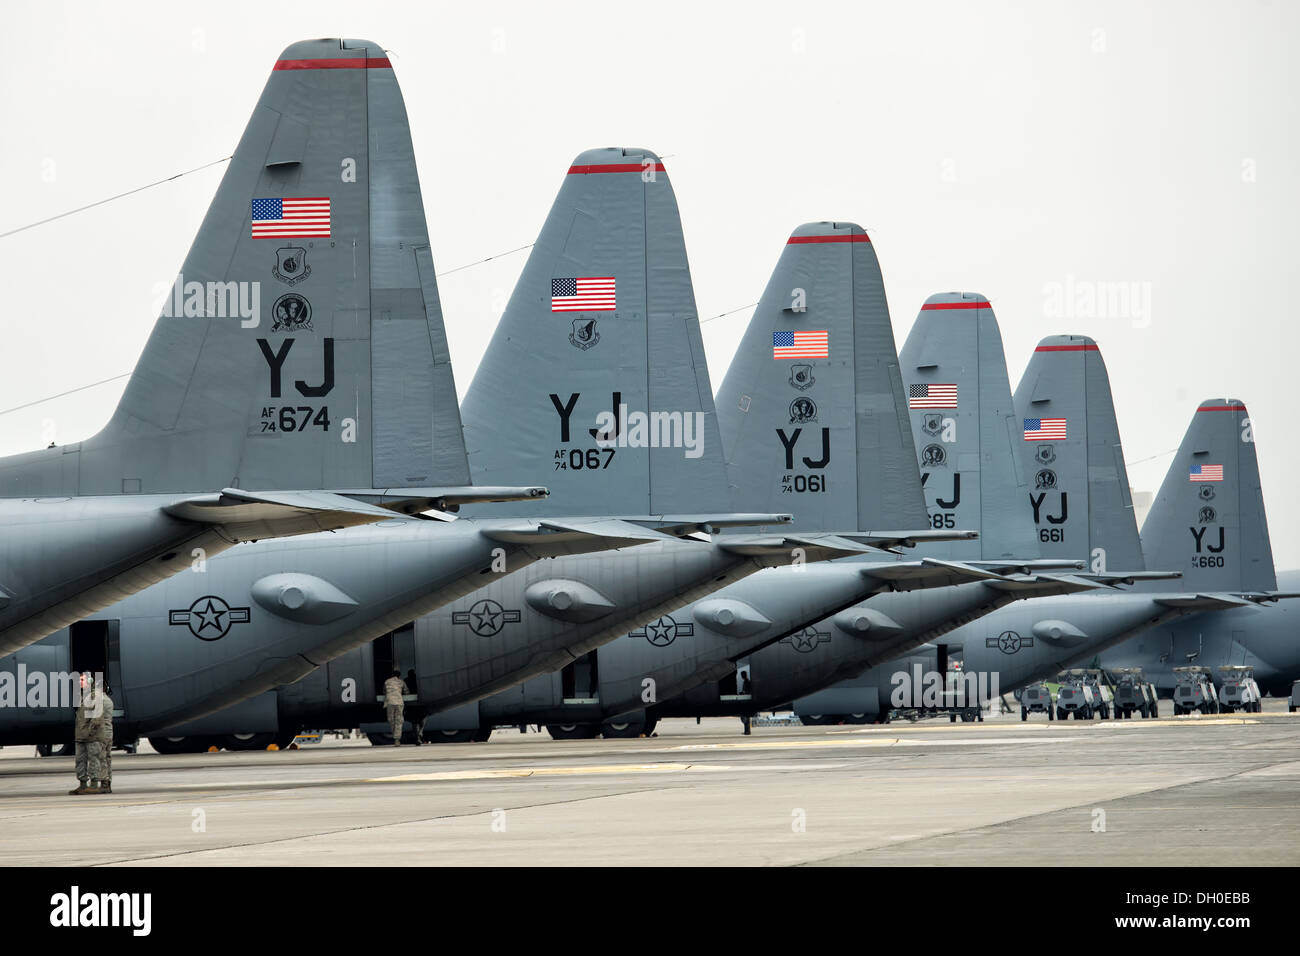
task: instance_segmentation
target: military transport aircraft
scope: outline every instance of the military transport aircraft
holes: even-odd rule
[[[1127,639],[1161,633],[1168,623],[1204,611],[1214,611],[1216,620],[1250,622],[1284,620],[1285,611],[1273,602],[1292,594],[1271,589],[1271,575],[1242,573],[1242,560],[1258,565],[1259,544],[1226,555],[1196,554],[1194,540],[1180,557],[1172,548],[1153,548],[1153,560],[1178,567],[1186,576],[1175,588],[1139,582],[1133,591],[1048,598],[1004,609],[949,634],[923,653],[874,667],[859,676],[795,700],[795,712],[809,722],[849,719],[886,719],[895,691],[917,685],[909,675],[918,664],[924,673],[946,674],[950,663],[960,659],[962,672],[1004,693],[1084,662]],[[1082,336],[1054,336],[1041,342],[1016,392],[1017,414],[1037,431],[1046,422],[1059,422],[1058,438],[1034,440],[1032,473],[1051,472],[1029,502],[1045,544],[1083,538],[1095,563],[1122,560],[1127,566],[1142,559],[1105,367],[1095,342]],[[1183,472],[1170,471],[1160,495],[1166,502],[1187,498],[1185,486],[1201,484],[1192,470],[1200,461],[1221,467],[1235,480],[1232,449],[1203,430],[1216,420],[1198,413],[1181,450]],[[1256,541],[1263,526],[1257,474],[1253,471],[1255,494],[1245,503],[1234,493],[1202,527],[1192,523],[1189,537],[1218,545],[1218,528],[1239,529]],[[1221,414],[1218,425],[1236,435],[1236,421]],[[1178,516],[1183,523],[1202,516],[1196,508]],[[1253,466],[1253,446],[1241,451],[1241,458]],[[1270,669],[1261,657],[1261,672],[1267,681]],[[1107,657],[1107,663],[1118,666],[1129,661]]]
[[[913,434],[900,444],[909,465],[918,458],[932,527],[980,525],[980,540],[946,545],[948,559],[1002,572],[999,578],[913,593],[884,593],[828,617],[743,633],[718,633],[690,607],[629,642],[616,642],[597,651],[598,704],[605,731],[651,727],[660,716],[747,713],[755,700],[796,688],[822,687],[1019,599],[1089,590],[1119,577],[1115,573],[1058,574],[1043,569],[1071,564],[1062,558],[1042,560],[1024,500],[1027,489],[1012,430],[1015,422],[1000,336],[990,303],[980,295],[949,293],[928,298],[901,353],[902,377]],[[748,497],[733,500],[762,501],[770,488],[789,484],[790,459],[770,455],[771,432],[788,445],[782,425],[800,411],[833,423],[836,408],[874,394],[862,369],[796,369],[788,381],[766,381],[758,349],[777,323],[787,321],[790,289],[807,289],[811,322],[829,324],[833,335],[848,336],[841,314],[852,315],[852,339],[861,344],[891,333],[883,295],[874,255],[866,256],[865,232],[856,258],[818,259],[801,228],[791,239],[719,393],[720,416],[734,481]],[[483,723],[549,722],[553,736],[591,735],[593,723],[582,720],[582,705],[561,703],[560,688],[552,676],[548,701],[545,677],[480,703]],[[884,458],[858,445],[857,473],[888,472],[899,459]],[[856,558],[805,571],[804,585],[853,568]],[[662,631],[680,616],[691,623],[690,640],[667,642]],[[656,701],[646,700],[642,684],[648,678],[660,693]],[[756,598],[759,606],[782,595],[775,588]],[[809,392],[815,397],[811,411],[796,404]],[[853,441],[826,436],[838,452]],[[780,403],[781,421],[772,421],[773,405]],[[837,520],[828,508],[820,520]],[[898,415],[891,405],[880,413]]]
[[[1283,572],[1279,592],[1255,451],[1255,433],[1245,404],[1231,398],[1202,402],[1142,528],[1142,546],[1151,559],[1184,568],[1183,590],[1196,592],[1226,588],[1249,593],[1291,598],[1300,593],[1300,571]],[[1261,688],[1275,696],[1286,696],[1300,675],[1300,624],[1296,604],[1289,599],[1274,606],[1253,606],[1201,613],[1154,629],[1101,653],[1099,661],[1104,668],[1135,666],[1168,697],[1177,683],[1173,667],[1208,664],[1217,676],[1219,665],[1250,665]]]
[[[718,621],[718,598],[697,602],[594,652],[580,669],[590,675],[581,694],[569,693],[564,673],[544,676],[480,702],[472,727],[545,722],[555,738],[642,733],[681,694],[703,684],[729,708],[748,699],[749,687],[768,657],[793,667],[806,658],[801,649],[839,635],[839,645],[861,651],[913,645],[1020,597],[1091,589],[1096,583],[1076,576],[1040,573],[1072,562],[1038,560],[1038,546],[1023,506],[1024,478],[1008,440],[1012,398],[992,312],[983,298],[949,294],[928,300],[903,352],[905,371],[917,365],[936,381],[931,398],[903,396],[914,387],[900,373],[878,261],[864,229],[848,222],[801,225],[789,238],[719,393],[719,415],[733,483],[733,503],[796,500],[796,527],[811,513],[812,527],[876,523],[879,514],[924,507],[925,497],[936,497],[948,507],[922,519],[937,528],[977,525],[988,516],[979,541],[932,547],[914,572],[920,576],[928,560],[931,576],[952,565],[987,573],[981,584],[951,574],[940,589],[901,593],[901,582],[864,602],[854,576],[874,574],[872,562],[848,559],[813,568],[769,571],[725,590],[731,620]],[[781,365],[772,360],[773,338],[792,322],[818,330],[846,356]],[[819,593],[841,595],[834,617],[816,614]],[[916,444],[906,421],[910,404],[917,421],[915,436],[927,441],[918,473]],[[852,674],[871,663],[856,656],[842,665]],[[465,714],[430,717],[431,730]],[[810,455],[798,451],[811,433]]]
[[[914,447],[902,421],[903,393],[878,263],[864,231],[851,223],[819,223],[803,225],[792,234],[740,350],[745,376],[728,375],[721,420],[738,408],[779,428],[752,430],[732,452],[738,475],[755,478],[772,500],[789,500],[813,487],[809,505],[823,526],[872,525],[880,515],[924,507]],[[555,737],[636,735],[648,727],[642,714],[628,711],[729,671],[735,689],[735,655],[801,632],[831,609],[854,603],[864,595],[864,580],[883,573],[875,561],[854,559],[821,566],[766,571],[642,627],[558,671],[511,688],[478,703],[440,711],[441,700],[428,698],[426,707],[435,711],[424,724],[429,740],[481,739],[496,724],[545,722]],[[886,569],[892,589],[981,577],[1008,586],[1013,593],[1030,593],[1034,586],[1071,591],[1094,586],[1086,581],[999,576],[983,565],[1008,565],[1006,558],[977,564],[930,559],[922,562],[898,562]],[[778,364],[773,355],[773,328],[796,321],[818,330],[843,351],[843,360]],[[787,428],[800,408],[790,405],[818,384],[804,424],[815,418],[821,428],[818,466],[796,484],[785,456],[801,430]],[[803,300],[798,315],[788,308],[792,288]],[[315,712],[312,719],[333,725],[339,716]],[[1023,480],[1010,464],[1003,469],[1013,483]],[[986,592],[982,600],[998,604],[1001,592]],[[1004,416],[1011,398],[1004,373]],[[299,688],[286,688],[284,696],[296,696]],[[780,380],[767,381],[774,366]],[[779,400],[780,421],[771,417]]]
[[[462,459],[444,452],[450,430],[458,427],[445,342],[431,333],[425,309],[434,305],[432,263],[401,93],[381,46],[367,41],[315,40],[289,46],[276,64],[118,407],[103,430],[86,441],[0,459],[0,654],[11,652],[242,541],[384,521],[394,514],[473,501],[530,498],[545,494],[542,487],[472,488]]]
[[[553,503],[576,514],[593,508],[607,514],[656,513],[675,500],[706,508],[727,503],[721,450],[677,213],[666,173],[651,153],[601,150],[582,155],[575,161],[475,380],[464,408],[470,452],[486,473],[505,475],[543,457],[552,464]],[[566,558],[524,570],[509,587],[501,581],[358,650],[340,656],[278,694],[280,719],[267,726],[276,709],[261,701],[203,724],[203,733],[269,733],[297,724],[345,726],[375,717],[372,693],[347,702],[336,691],[344,680],[368,689],[394,658],[418,673],[417,710],[447,709],[567,664],[598,645],[655,621],[691,597],[702,597],[767,565],[870,551],[860,541],[895,547],[915,538],[944,539],[968,534],[954,529],[862,534],[855,510],[848,534],[722,534],[708,541],[665,542],[586,562]],[[843,572],[835,590],[806,596],[798,612],[813,620],[882,586],[997,577],[990,571],[941,562],[909,563],[890,559]],[[598,333],[616,357],[599,361],[592,328],[580,339],[568,314],[550,315],[566,306],[570,284],[552,285],[554,274],[567,271],[612,273],[631,277],[614,292],[615,317],[593,309],[612,329]],[[913,463],[914,507],[906,511],[899,491],[878,492],[896,510],[879,513],[919,525],[925,518]],[[863,354],[861,361],[878,368],[892,408],[896,364],[890,340],[888,356]],[[578,417],[584,391],[615,396],[609,418]],[[661,412],[680,425],[647,438],[645,408]],[[737,617],[738,607],[719,595],[717,621]],[[170,728],[166,737],[185,736],[191,728]],[[572,229],[575,216],[591,225]],[[610,437],[598,445],[593,431]]]

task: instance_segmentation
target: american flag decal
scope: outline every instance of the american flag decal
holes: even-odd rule
[[[251,238],[280,238],[329,237],[331,233],[331,200],[327,197],[310,197],[306,198],[256,198],[251,201]]]
[[[614,277],[569,277],[551,279],[551,312],[584,312],[616,310],[616,281]]]
[[[1067,436],[1067,420],[1063,418],[1052,418],[1050,419],[1024,419],[1024,440],[1029,441],[1056,440],[1064,440]]]
[[[914,384],[909,387],[908,405],[909,409],[947,408],[957,408],[957,384]]]
[[[1201,481],[1220,482],[1224,480],[1223,464],[1206,464],[1204,465],[1194,465],[1189,467],[1189,481],[1196,482]]]
[[[773,359],[829,358],[829,334],[827,330],[818,330],[814,331],[773,331]]]

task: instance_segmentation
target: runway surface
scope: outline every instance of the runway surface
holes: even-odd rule
[[[554,742],[546,735],[499,729],[488,743],[376,748],[359,741],[332,741],[287,752],[114,755],[114,794],[74,798],[71,758],[33,758],[31,747],[0,750],[0,864],[74,865],[549,864],[668,865],[1044,865],[1203,864],[1231,859],[1258,865],[1300,864],[1300,715],[1288,715],[1283,701],[1268,701],[1265,714],[1083,722],[1020,721],[1018,715],[969,724],[928,721],[865,727],[760,727],[744,738],[737,720],[665,721],[654,739]]]

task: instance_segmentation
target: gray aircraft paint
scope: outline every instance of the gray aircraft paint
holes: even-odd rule
[[[250,317],[160,316],[115,412],[102,432],[84,442],[5,458],[0,470],[0,653],[10,652],[189,566],[197,548],[210,557],[238,541],[338,528],[382,519],[384,510],[310,489],[360,489],[361,496],[381,501],[386,488],[468,484],[460,427],[402,97],[382,47],[363,41],[314,40],[292,45],[277,62],[181,270],[184,283],[259,283],[262,314]],[[267,198],[328,198],[328,237],[254,238],[251,201]],[[298,267],[292,285],[283,279],[281,247],[297,247]],[[346,418],[353,423],[356,441],[343,441]],[[265,490],[274,495],[245,501],[245,496]]]
[[[1299,609],[1294,600],[1198,614],[1151,629],[1135,638],[1100,653],[1098,664],[1109,670],[1119,667],[1141,667],[1145,678],[1155,684],[1163,696],[1172,696],[1177,680],[1172,668],[1189,664],[1212,667],[1217,682],[1219,665],[1251,665],[1261,689],[1279,698],[1289,695],[1293,681],[1300,680],[1300,643],[1295,639],[1300,630]],[[1300,571],[1284,571],[1278,575],[1280,587],[1288,593],[1300,592]]]
[[[946,660],[960,660],[963,673],[996,676],[999,691],[1005,694],[1034,681],[1053,677],[1063,669],[1093,660],[1099,650],[1187,613],[1180,608],[1161,605],[1144,594],[1050,596],[1005,607],[975,622],[945,634],[943,641]],[[937,670],[939,650],[930,645],[869,669],[855,677],[795,700],[794,711],[801,716],[860,715],[875,719],[888,710],[890,692],[918,662],[926,672]]]
[[[896,347],[878,260],[867,233],[859,226],[845,221],[803,224],[791,234],[718,392],[719,421],[727,456],[733,506],[751,509],[793,511],[798,528],[819,531],[889,527],[929,527],[909,428]],[[825,332],[827,357],[775,358],[775,333],[788,331],[798,335]],[[809,487],[817,478],[820,491]]]
[[[992,306],[984,296],[970,293],[948,293],[928,297],[899,355],[908,394],[910,423],[932,525],[979,528],[979,540],[931,546],[932,551],[949,557],[1023,560],[1037,558],[1041,552],[1023,503],[1026,490],[1023,461],[1000,330]],[[936,393],[941,385],[956,385],[957,397],[953,403],[909,394],[922,387]],[[1064,554],[1057,557],[1082,558],[1082,554]]]
[[[1201,402],[1142,528],[1142,542],[1152,561],[1183,568],[1183,591],[1193,592],[1216,589],[1271,592],[1278,588],[1257,464],[1255,436],[1245,404],[1237,400],[1216,398]],[[1300,655],[1294,602],[1286,599],[1276,604],[1202,613],[1164,626],[1105,651],[1100,659],[1104,667],[1137,666],[1164,694],[1172,694],[1176,679],[1172,667],[1190,664],[1209,665],[1252,664],[1261,687],[1280,697],[1289,692],[1291,682],[1300,678]],[[1222,464],[1222,481],[1190,481],[1192,468]],[[1300,571],[1281,574],[1283,594],[1300,591]]]
[[[120,736],[153,735],[181,723],[198,719],[312,674],[322,665],[457,598],[477,590],[499,559],[507,569],[522,569],[539,558],[630,545],[659,536],[632,526],[605,522],[595,531],[576,521],[571,532],[520,519],[468,519],[446,523],[397,517],[367,528],[269,541],[243,546],[209,561],[201,570],[177,575],[102,611],[89,620],[111,630],[116,647],[111,683]],[[9,702],[0,705],[0,744],[63,742],[72,727],[70,708],[35,710]],[[70,633],[66,628],[0,661],[0,673],[67,673],[72,667]],[[515,648],[520,655],[558,654],[564,649],[564,635],[539,635],[553,641]],[[329,689],[337,697],[348,689],[339,682]]]
[[[656,155],[645,149],[589,149],[573,160],[465,398],[462,411],[474,480],[502,481],[508,474],[543,474],[553,495],[540,512],[530,502],[528,514],[658,514],[683,511],[722,512],[729,510],[721,444],[677,204],[667,172]],[[679,413],[703,419],[701,455],[687,459],[684,448],[614,447],[603,451],[593,435],[600,412],[613,410],[615,393],[631,412]],[[614,308],[593,307],[582,311],[553,311],[553,280],[613,278]],[[573,404],[566,429],[559,409]],[[597,468],[586,468],[587,453],[592,452]]]
[[[1024,506],[1026,493],[1019,421],[1015,415],[1000,332],[993,308],[984,295],[947,292],[926,299],[899,356],[910,408],[909,414],[932,524],[981,529],[978,541],[925,546],[931,550],[951,549],[957,558],[1031,561],[1039,556],[1038,538]],[[661,716],[739,713],[776,706],[859,673],[1018,600],[1087,589],[1087,584],[1068,575],[1030,577],[1022,574],[1010,580],[965,584],[926,592],[882,594],[805,628],[802,632],[758,650],[745,658],[753,689],[749,702],[722,701],[717,684],[700,684],[680,699],[666,701],[654,710]],[[925,395],[913,395],[914,386],[927,386]]]
[[[909,427],[924,436],[928,409],[908,413],[876,259],[861,228],[849,223],[815,223],[799,227],[790,238],[720,392],[720,417],[737,486],[757,496],[750,506],[785,500],[809,501],[823,521],[872,523],[887,519],[874,488],[873,449],[856,444],[864,432],[880,443],[884,461],[897,460],[897,449],[916,456]],[[746,658],[751,674],[791,672],[815,688],[864,668],[1026,594],[1086,588],[1084,582],[1006,580],[916,592],[879,594],[862,605],[871,561],[846,559],[816,568],[771,570],[732,586],[717,597],[738,601],[731,629],[717,626],[713,598],[688,606],[596,651],[599,700],[565,702],[560,675],[543,676],[481,702],[477,716],[460,710],[453,718],[481,724],[527,722],[569,723],[614,718],[656,702],[655,712],[673,713],[676,696],[735,672],[737,658]],[[984,506],[1005,526],[994,533],[993,554],[1001,559],[1014,549],[1011,537],[1019,524],[1023,561],[1038,557],[1035,539],[1023,505],[1025,492],[1017,447],[1010,442],[1012,404],[998,328],[986,298],[949,293],[929,299],[904,349],[903,373],[957,385],[966,402],[948,411],[952,465],[963,469],[968,492],[947,528],[979,525]],[[833,454],[823,471],[831,491],[805,493],[789,490],[785,440],[775,433],[790,422],[789,405],[802,394],[816,395],[818,428],[825,417]],[[772,373],[772,331],[795,320],[828,334],[832,359],[800,370]],[[887,508],[916,502],[921,474],[913,468],[893,467]],[[788,297],[791,289],[803,289],[806,312],[791,314]],[[847,479],[867,486],[863,495],[830,493]],[[965,542],[926,547],[967,551],[962,557],[982,557]],[[980,464],[990,469],[992,481],[980,484]],[[903,428],[884,429],[878,423],[896,424],[902,407]],[[818,672],[815,679],[801,670],[811,660]],[[854,405],[855,397],[867,399],[866,411]],[[718,698],[716,683],[701,689]],[[839,342],[846,358],[834,362]],[[869,352],[849,345],[871,342]],[[853,426],[864,417],[871,427]]]
[[[1273,591],[1277,585],[1255,449],[1254,433],[1245,404],[1233,399],[1217,398],[1201,402],[1148,514],[1142,530],[1142,547],[1153,564],[1181,569],[1183,590]],[[1221,480],[1203,480],[1217,467]]]
[[[862,463],[879,450],[883,460],[897,460],[904,449],[911,467],[893,467],[886,492],[871,487],[871,477],[862,479],[869,493],[835,495],[836,508],[822,512],[821,521],[836,521],[839,528],[898,526],[897,508],[918,525],[927,526],[910,434],[898,423],[902,389],[878,267],[861,228],[848,223],[814,223],[799,227],[786,247],[742,348],[757,355],[751,374],[757,382],[778,374],[783,390],[800,393],[784,380],[791,366],[773,359],[771,332],[786,317],[784,288],[795,280],[818,290],[808,298],[808,323],[825,322],[831,343],[842,343],[844,358],[814,394],[832,396],[841,403],[836,414],[836,436],[844,438],[844,487],[855,488]],[[598,653],[601,699],[611,701],[606,713],[618,713],[643,700],[645,675],[653,673],[656,693],[675,693],[729,665],[735,653],[779,638],[855,602],[884,585],[871,571],[880,562],[865,561],[828,567],[769,570],[717,593],[677,590],[643,626],[603,646]],[[417,627],[421,702],[448,713],[432,719],[432,726],[477,727],[480,720],[507,720],[508,713],[562,715],[604,716],[589,704],[564,703],[562,675],[552,673],[523,683],[473,707],[490,677],[465,671],[472,658],[455,642],[427,640]],[[527,597],[510,602],[510,584],[503,581],[472,597],[509,611],[526,627],[564,627],[567,621]],[[768,453],[757,467],[766,494],[755,504],[788,506],[792,497],[776,492],[783,458]],[[587,562],[596,565],[579,579],[603,594],[629,585],[621,568],[609,563]],[[283,690],[281,707],[287,698],[320,699],[325,678],[315,678],[320,685],[313,695],[310,682]],[[366,665],[364,652],[338,664],[335,671],[362,674]],[[929,586],[962,578],[937,567],[926,572]],[[457,633],[446,619],[473,613],[464,605],[443,611],[443,633]],[[774,429],[755,433],[754,441],[771,448],[778,440]],[[859,433],[878,443],[873,449],[854,448]],[[659,545],[638,550],[637,560],[652,560]],[[881,573],[899,574],[898,587],[913,586],[888,564]],[[633,507],[636,501],[610,502],[611,507]],[[861,417],[870,427],[865,432],[853,423]],[[585,155],[574,164],[587,166],[594,157]],[[788,400],[773,410],[785,415]],[[861,409],[854,407],[854,395],[862,397]]]
[[[534,253],[537,263],[550,263],[562,247],[561,265],[543,268],[531,260],[501,322],[510,334],[497,334],[463,409],[474,475],[479,476],[489,452],[524,463],[542,461],[552,470],[561,421],[549,395],[595,394],[607,397],[590,408],[592,419],[572,419],[569,437],[577,438],[615,391],[628,403],[645,392],[646,372],[629,364],[665,354],[687,366],[652,369],[649,382],[691,381],[689,386],[650,386],[652,400],[674,401],[714,419],[702,351],[673,352],[699,336],[675,208],[666,172],[657,167],[655,183],[644,182],[641,170],[662,165],[645,151],[599,150],[579,155],[565,179],[556,208],[586,210],[600,236],[643,235],[632,272],[650,278],[648,323],[635,308],[635,282],[615,293],[630,325],[627,366],[592,360],[599,347],[580,348],[567,340],[571,319],[550,312],[551,279],[611,272],[606,239],[570,242],[572,213],[549,215]],[[418,663],[421,704],[442,709],[469,702],[566,663],[596,647],[763,568],[792,561],[796,545],[809,561],[865,550],[835,537],[725,534],[708,541],[670,541],[588,560],[565,558],[536,565],[490,585],[415,623],[411,653]],[[689,459],[680,449],[617,448],[610,468],[575,476],[569,468],[549,472],[579,514],[599,504],[615,514],[643,514],[647,506],[696,510],[710,503],[709,469],[721,470],[721,446],[706,433],[703,456]],[[345,707],[331,690],[346,676],[365,686],[372,653],[365,647],[341,656],[277,695],[284,714],[342,726],[354,721],[366,702]],[[505,347],[511,379],[504,396],[489,370],[502,367],[494,352]],[[486,607],[500,609],[500,626],[478,634],[471,626]],[[524,400],[523,428],[509,410],[530,394],[544,404],[542,416]],[[658,200],[623,201],[628,189],[639,196],[654,187]],[[859,594],[869,590],[855,571],[845,575]],[[491,465],[498,477],[519,466],[502,460]],[[631,469],[632,480],[625,482],[614,461]],[[613,330],[610,345],[623,341],[625,329]],[[653,291],[661,275],[671,295]],[[562,347],[548,352],[548,342],[559,334]],[[672,498],[659,494],[660,484],[677,490]],[[718,481],[717,501],[726,500],[726,486]],[[637,484],[641,468],[649,475],[648,485]],[[567,387],[574,369],[580,386]]]
[[[1138,584],[1130,593],[1096,593],[1075,598],[1047,597],[999,611],[944,636],[950,651],[960,645],[966,669],[998,674],[1001,690],[1006,693],[1035,680],[1051,677],[1060,669],[1100,657],[1109,666],[1141,663],[1128,654],[1121,660],[1106,651],[1123,641],[1149,648],[1161,643],[1160,634],[1184,634],[1206,617],[1222,621],[1221,627],[1237,629],[1233,621],[1283,620],[1279,607],[1258,607],[1233,595],[1242,591],[1240,573],[1231,566],[1200,577],[1200,583]],[[1058,469],[1058,494],[1047,499],[1040,514],[1061,516],[1061,494],[1073,490],[1090,503],[1086,513],[1071,504],[1067,521],[1055,526],[1044,519],[1038,529],[1065,528],[1066,540],[1043,544],[1044,550],[1060,549],[1086,532],[1090,548],[1103,548],[1112,567],[1117,553],[1140,564],[1140,550],[1132,557],[1137,536],[1105,364],[1095,343],[1083,336],[1052,336],[1040,342],[1015,394],[1019,416],[1067,418],[1067,442],[1053,442],[1055,458],[1035,466]],[[1161,498],[1171,503],[1180,499],[1189,510],[1176,515],[1169,504],[1161,512],[1190,543],[1175,562],[1172,548],[1152,560],[1186,573],[1195,551],[1192,533],[1198,513],[1185,489],[1190,463],[1216,451],[1241,461],[1242,493],[1229,483],[1215,518],[1226,527],[1262,527],[1263,513],[1251,443],[1241,442],[1241,411],[1198,412],[1161,490]],[[911,662],[899,660],[873,668],[859,677],[795,701],[795,710],[802,714],[880,713],[875,692]],[[1201,406],[1240,405],[1227,400],[1213,400]],[[1271,557],[1267,574],[1258,574],[1259,584],[1271,581]],[[1274,660],[1285,655],[1268,642]],[[1225,445],[1228,440],[1247,446],[1244,451]],[[936,652],[928,652],[932,666]]]
[[[1094,570],[1139,571],[1144,567],[1107,371],[1096,343],[1086,336],[1059,335],[1046,337],[1038,345],[1016,389],[1013,403],[1022,427],[1017,437],[1028,452],[1026,460],[1031,509],[1044,557],[1086,557]],[[1024,441],[1024,419],[1065,419],[1066,439]],[[1155,570],[1178,570],[1180,566],[1170,568],[1154,565]]]

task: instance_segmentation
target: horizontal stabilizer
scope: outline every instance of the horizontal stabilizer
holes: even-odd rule
[[[1230,594],[1221,592],[1212,594],[1201,593],[1193,594],[1156,596],[1154,600],[1158,605],[1183,610],[1212,610],[1227,609],[1251,606],[1252,602]]]
[[[1267,592],[1249,592],[1239,593],[1235,595],[1257,604],[1271,604],[1280,600],[1300,598],[1300,592],[1265,591]]]

